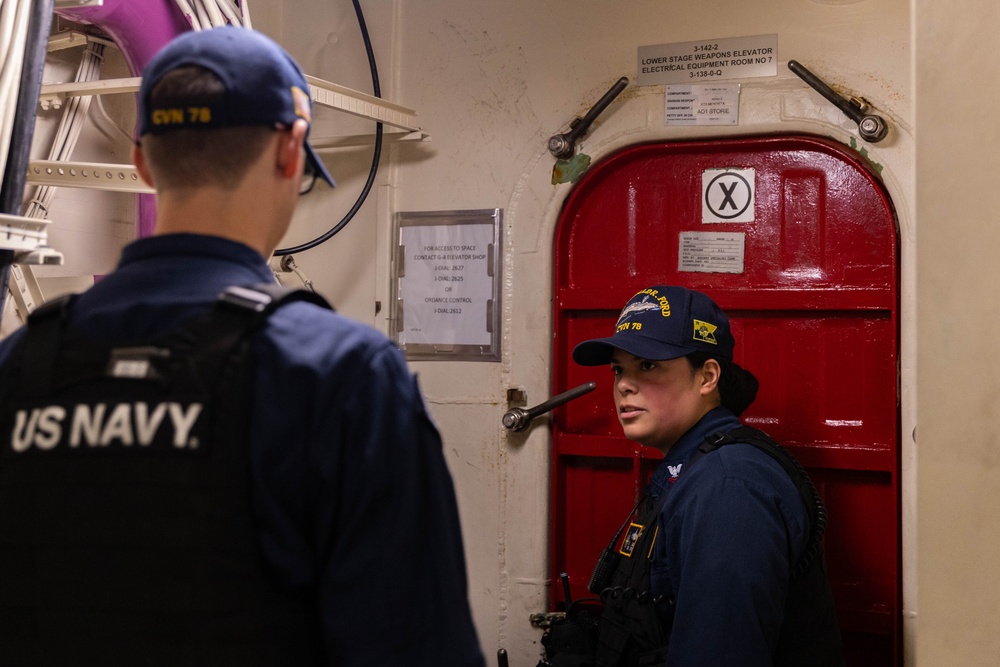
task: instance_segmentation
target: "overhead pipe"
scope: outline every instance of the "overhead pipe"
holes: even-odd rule
[[[174,0],[104,0],[101,5],[59,9],[58,14],[75,22],[95,25],[108,34],[121,52],[132,76],[139,77],[149,60],[164,46],[175,37],[190,30],[191,26]],[[156,222],[155,195],[138,194],[136,206],[136,231],[138,238],[152,235]]]

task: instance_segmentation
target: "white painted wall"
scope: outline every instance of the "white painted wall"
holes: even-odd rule
[[[1000,160],[996,148],[1000,143],[995,111],[1000,98],[990,76],[1000,70],[1000,55],[993,47],[1000,22],[1000,5],[970,0],[947,5],[929,0],[915,0],[915,85],[919,131],[914,189],[919,231],[916,287],[919,317],[913,327],[919,341],[917,399],[920,407],[918,446],[919,491],[909,509],[916,515],[920,615],[915,647],[919,665],[995,665],[1000,657],[1000,601],[1000,570],[996,556],[1000,535],[1000,449],[998,445],[998,411],[1000,391],[1000,340],[995,327],[1000,318],[997,297],[1000,281],[996,257],[1000,242],[1000,227],[993,203]]]
[[[253,25],[281,43],[308,74],[370,95],[373,91],[372,78],[356,14],[350,1],[301,0],[293,2],[285,0],[250,1]],[[380,301],[383,316],[388,310],[386,297],[376,297],[376,285],[386,285],[388,270],[375,245],[388,228],[380,226],[388,216],[386,193],[392,172],[391,153],[387,143],[382,153],[377,177],[363,206],[341,232],[315,249],[295,255],[295,262],[340,311],[373,325],[376,321],[376,301]],[[372,161],[375,123],[329,108],[317,107],[311,137],[318,139],[370,135],[372,143],[320,152],[338,186],[333,191],[321,184],[301,202],[282,247],[292,247],[311,241],[334,227],[354,206],[365,185]],[[395,1],[361,2],[376,59],[382,95],[387,101],[394,101],[397,20]],[[288,284],[296,285],[297,277],[289,276]]]
[[[482,642],[490,661],[499,647],[507,648],[516,667],[537,662],[539,632],[528,624],[529,614],[546,609],[549,439],[543,422],[526,435],[505,433],[500,424],[509,387],[524,387],[531,405],[550,396],[552,238],[560,207],[571,185],[553,185],[546,140],[592,104],[621,75],[635,79],[637,46],[692,40],[778,33],[778,76],[743,81],[738,128],[675,128],[663,124],[663,87],[630,87],[595,124],[581,148],[596,161],[627,144],[643,141],[797,132],[825,135],[864,150],[881,169],[900,223],[902,272],[901,350],[905,647],[908,665],[992,665],[1000,654],[999,574],[992,556],[1000,531],[992,517],[997,514],[996,400],[1000,358],[995,352],[996,234],[991,201],[998,129],[993,117],[997,101],[990,75],[1000,70],[993,47],[1000,11],[988,0],[718,0],[714,2],[569,0],[484,2],[461,0],[363,0],[387,99],[417,110],[432,141],[387,146],[374,193],[344,234],[296,258],[303,271],[347,314],[387,330],[392,217],[397,211],[504,208],[503,358],[500,363],[413,362],[440,428],[459,496],[469,567],[471,601]],[[301,61],[308,73],[367,92],[371,89],[353,9],[347,0],[250,0],[256,27],[278,39]],[[346,212],[363,184],[371,153],[362,148],[324,152],[339,189],[310,196],[299,210],[288,243],[299,243],[328,228]],[[786,69],[788,59],[797,59],[842,91],[866,96],[894,126],[890,139],[870,147],[859,141],[853,124]],[[371,123],[321,109],[314,136],[371,133]],[[913,442],[920,398],[920,447]]]

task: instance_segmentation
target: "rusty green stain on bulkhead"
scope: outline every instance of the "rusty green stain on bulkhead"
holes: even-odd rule
[[[591,162],[590,156],[582,153],[580,153],[568,160],[557,160],[553,168],[552,179],[552,184],[555,185],[562,183],[575,183],[589,167]]]
[[[867,148],[863,147],[858,150],[858,143],[856,138],[852,136],[850,140],[850,147],[861,155],[878,174],[881,174],[883,167],[882,165],[873,161],[869,156]]]

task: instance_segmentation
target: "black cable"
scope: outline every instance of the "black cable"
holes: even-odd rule
[[[47,50],[53,12],[53,0],[41,0],[33,3],[29,23],[14,119],[11,134],[11,142],[0,190],[0,213],[19,215],[27,176],[27,172]],[[13,259],[13,251],[0,250],[0,317],[2,315],[8,291],[10,265]]]
[[[320,236],[308,242],[289,248],[280,248],[273,252],[275,256],[289,255],[311,249],[325,242],[341,231],[354,217],[367,198],[369,194],[377,174],[382,146],[383,132],[383,126],[382,122],[377,122],[374,152],[372,162],[367,180],[359,196],[352,207],[343,218],[332,228]],[[358,0],[352,0],[365,46],[371,72],[373,85],[373,93],[375,97],[381,97],[379,78],[375,58],[363,13]]]

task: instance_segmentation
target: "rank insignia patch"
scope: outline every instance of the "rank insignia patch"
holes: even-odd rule
[[[644,526],[635,523],[631,523],[627,531],[622,544],[618,552],[628,557],[631,557],[633,551],[643,530]]]

